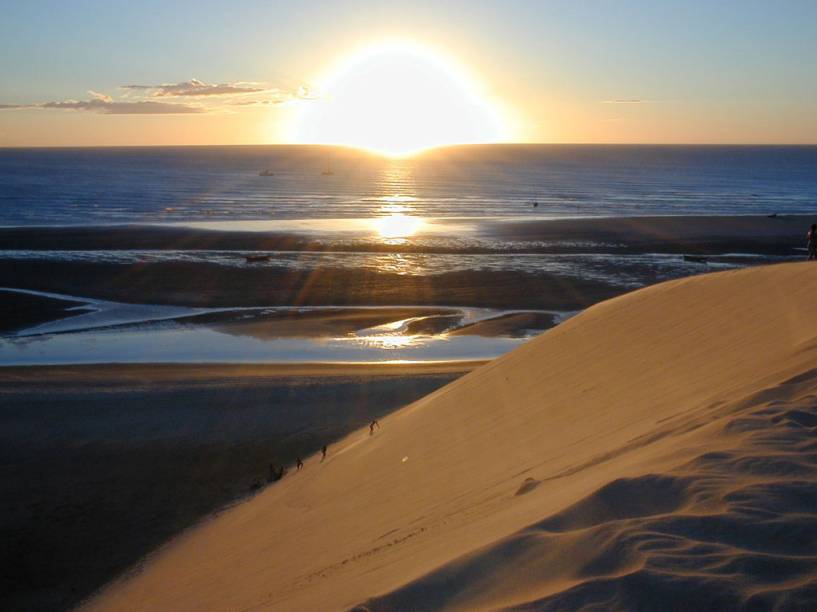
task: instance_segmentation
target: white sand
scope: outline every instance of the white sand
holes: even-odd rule
[[[137,575],[109,587],[88,607],[109,610],[335,610],[363,604],[370,610],[483,609],[529,605],[538,610],[727,609],[745,606],[817,609],[817,265],[805,262],[702,276],[657,285],[601,304],[383,420],[373,437],[363,430],[331,448],[325,463],[310,457],[305,469],[167,545]]]

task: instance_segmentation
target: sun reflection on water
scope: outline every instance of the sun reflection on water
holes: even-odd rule
[[[409,216],[404,214],[393,214],[388,216],[380,217],[374,221],[374,225],[379,236],[384,239],[404,239],[414,235],[423,227],[424,222],[421,218]]]
[[[388,350],[419,346],[429,341],[429,336],[424,337],[416,335],[380,335],[376,336],[355,337],[353,341],[367,347],[378,348]]]

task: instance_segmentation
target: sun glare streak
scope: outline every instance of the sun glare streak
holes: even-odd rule
[[[492,107],[463,69],[442,54],[413,42],[394,41],[368,47],[344,60],[319,81],[320,99],[303,107],[294,120],[294,141],[308,144],[331,144],[351,146],[393,157],[402,157],[441,145],[496,142],[508,139],[499,111]]]

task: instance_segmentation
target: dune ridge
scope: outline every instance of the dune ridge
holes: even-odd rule
[[[817,441],[817,369],[813,368],[817,341],[817,269],[806,262],[714,274],[664,283],[601,303],[515,350],[382,420],[377,433],[357,432],[332,448],[325,463],[310,457],[304,470],[168,544],[136,574],[117,582],[88,604],[88,609],[359,610],[438,609],[628,610],[633,609],[809,609],[817,605]]]

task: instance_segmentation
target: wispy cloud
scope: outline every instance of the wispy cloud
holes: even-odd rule
[[[313,100],[318,99],[318,96],[305,86],[301,86],[294,90],[287,90],[275,88],[265,90],[263,96],[256,96],[249,98],[238,99],[228,103],[233,106],[275,106],[301,100]]]
[[[133,84],[120,86],[124,89],[151,91],[153,96],[159,97],[170,96],[195,97],[204,96],[213,96],[236,95],[262,92],[267,89],[259,84],[251,83],[231,83],[209,84],[194,78],[187,81],[174,84],[145,85]]]
[[[110,97],[98,94],[102,97],[95,97],[89,100],[76,100],[54,101],[32,104],[0,104],[0,110],[27,109],[49,109],[83,111],[120,115],[131,114],[188,114],[205,112],[204,108],[182,104],[167,103],[152,101],[113,101]]]
[[[654,100],[640,99],[617,99],[605,100],[601,103],[608,104],[647,104],[654,103]]]
[[[107,102],[113,102],[113,98],[109,95],[92,90],[88,90],[88,94],[94,99],[101,100]]]
[[[307,86],[294,84],[290,87],[275,87],[265,83],[242,82],[211,84],[195,79],[174,84],[148,85],[133,84],[121,86],[125,91],[116,98],[108,94],[92,90],[88,91],[89,99],[53,101],[19,104],[0,104],[0,110],[31,109],[73,110],[118,115],[136,114],[140,115],[157,114],[191,114],[225,110],[231,107],[274,106],[300,100],[307,100],[316,98]],[[168,98],[199,98],[194,100],[168,101]]]
[[[57,102],[47,102],[36,106],[42,108],[50,109],[79,110],[97,112],[105,114],[186,114],[206,112],[204,108],[182,104],[158,102],[154,101],[114,101],[95,98],[85,101],[76,101],[72,100]]]

